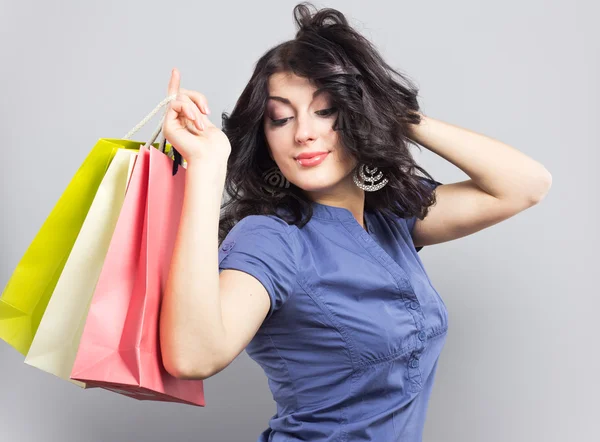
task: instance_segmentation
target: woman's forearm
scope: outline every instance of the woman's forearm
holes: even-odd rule
[[[551,180],[550,174],[544,166],[522,152],[502,142],[487,136],[427,116],[421,115],[422,120],[419,125],[411,125],[412,132],[410,138],[463,170],[481,189],[498,198],[509,198],[538,200],[547,193]]]
[[[218,232],[221,204],[226,172],[226,165],[214,161],[200,162],[188,163],[185,181],[185,190],[181,216],[161,308],[160,327],[160,339],[163,362],[167,371],[179,378],[199,378],[203,373],[210,372],[217,359],[224,336],[219,288],[218,253]]]

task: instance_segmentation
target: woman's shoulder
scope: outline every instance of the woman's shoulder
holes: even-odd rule
[[[236,223],[231,229],[223,242],[239,242],[242,238],[257,237],[261,240],[278,244],[285,244],[289,247],[295,247],[296,240],[294,233],[297,229],[295,225],[290,225],[284,220],[275,215],[247,215]]]
[[[233,230],[243,231],[247,233],[253,232],[257,233],[276,232],[286,234],[290,234],[292,231],[294,226],[290,225],[284,220],[275,215],[269,215],[247,215],[236,223],[232,229]]]

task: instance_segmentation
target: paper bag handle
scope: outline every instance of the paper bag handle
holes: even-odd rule
[[[132,129],[122,138],[124,139],[128,139],[149,121],[154,115],[160,111],[160,109],[176,98],[176,94],[169,96],[164,99],[145,117]],[[165,153],[166,147],[166,139],[163,134],[161,134],[166,112],[165,112],[161,118],[160,122],[148,141],[144,144],[143,148],[150,149],[152,145],[160,134],[161,135],[161,139],[158,150],[163,153]],[[180,165],[184,166],[186,162],[178,151],[174,147],[167,155],[174,160],[173,167],[173,175],[177,174],[178,166]]]
[[[176,98],[176,94],[172,94],[174,95],[169,96],[164,99],[145,117],[133,128],[122,138],[124,139],[128,139],[140,129],[166,105]],[[145,143],[144,147],[149,148],[156,140],[158,136],[161,133],[165,115],[164,113],[159,124],[152,134],[149,140]],[[163,140],[161,142],[160,150],[164,153],[166,142],[163,136]]]

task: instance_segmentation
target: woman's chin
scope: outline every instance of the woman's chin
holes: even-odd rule
[[[316,194],[325,193],[329,191],[334,188],[336,183],[328,180],[324,180],[321,182],[317,182],[313,181],[309,182],[302,182],[298,183],[297,187],[301,188],[305,192],[312,193]]]

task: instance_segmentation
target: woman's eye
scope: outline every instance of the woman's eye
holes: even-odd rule
[[[333,107],[328,109],[317,111],[316,113],[321,116],[329,116],[336,112],[337,108]],[[271,119],[271,125],[276,126],[280,126],[284,125],[287,121],[291,119],[293,117],[287,117],[289,118],[279,119],[275,120]]]
[[[271,119],[271,125],[276,126],[280,126],[286,123],[291,117],[289,118],[275,120]]]
[[[323,116],[327,116],[331,115],[337,111],[337,108],[333,107],[331,108],[316,112],[320,115]]]

